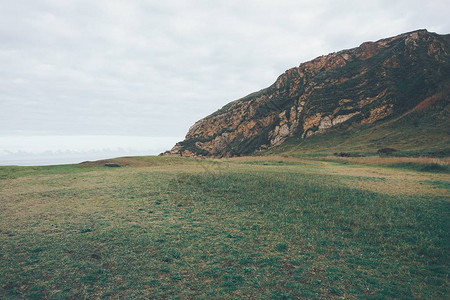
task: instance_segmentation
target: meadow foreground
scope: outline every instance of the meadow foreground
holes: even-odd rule
[[[273,157],[220,160],[161,157],[135,157],[109,161],[122,164],[121,168],[108,168],[101,162],[45,167],[0,167],[0,298],[61,299],[69,298],[136,299],[146,298],[195,299],[220,298],[287,299],[324,297],[329,298],[445,298],[449,295],[448,286],[450,209],[448,161],[441,161],[439,166],[418,161],[380,164],[380,161],[361,158],[320,160]]]

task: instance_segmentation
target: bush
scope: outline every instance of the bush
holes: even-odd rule
[[[392,148],[381,148],[383,149],[378,149],[377,152],[380,156],[386,156],[390,155],[395,152],[399,150],[397,150]]]
[[[121,165],[116,163],[105,163],[104,166],[107,167],[121,167]]]

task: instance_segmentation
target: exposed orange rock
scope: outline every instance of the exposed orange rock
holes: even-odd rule
[[[382,105],[382,106],[374,108],[375,109],[370,110],[370,116],[367,118],[362,120],[360,124],[369,124],[374,123],[374,122],[385,118],[389,116],[393,113],[393,109],[392,105]]]
[[[433,103],[434,89],[447,80],[450,73],[449,37],[430,33],[424,29],[373,42],[366,42],[355,48],[341,51],[318,57],[288,70],[278,77],[272,86],[230,103],[218,111],[194,124],[186,135],[186,139],[172,148],[168,155],[199,156],[215,156],[219,157],[249,154],[258,150],[278,146],[290,137],[307,138],[318,133],[325,133],[334,128],[354,128],[361,125],[371,124],[411,110],[415,107],[418,111]]]

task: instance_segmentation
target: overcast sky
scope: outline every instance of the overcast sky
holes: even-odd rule
[[[364,41],[375,40],[422,28],[442,34],[450,33],[449,0],[405,1],[391,0],[383,1],[273,1],[210,1],[161,1],[65,0],[43,1],[0,0],[0,136],[29,135],[120,135],[170,137],[184,136],[191,124],[229,102],[270,85],[287,69],[323,54],[360,45]]]

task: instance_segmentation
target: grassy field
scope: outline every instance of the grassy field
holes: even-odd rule
[[[137,157],[110,161],[122,164],[121,168],[108,168],[101,162],[45,167],[0,167],[0,299],[59,299],[137,299],[141,298],[168,299],[199,299],[222,298],[230,299],[365,298],[373,299],[402,298],[445,299],[449,297],[449,279],[450,177],[447,160],[422,160],[393,161],[365,158],[328,158],[318,159],[267,157],[239,158],[227,160],[203,160],[161,157]],[[431,164],[443,166],[425,168]]]

